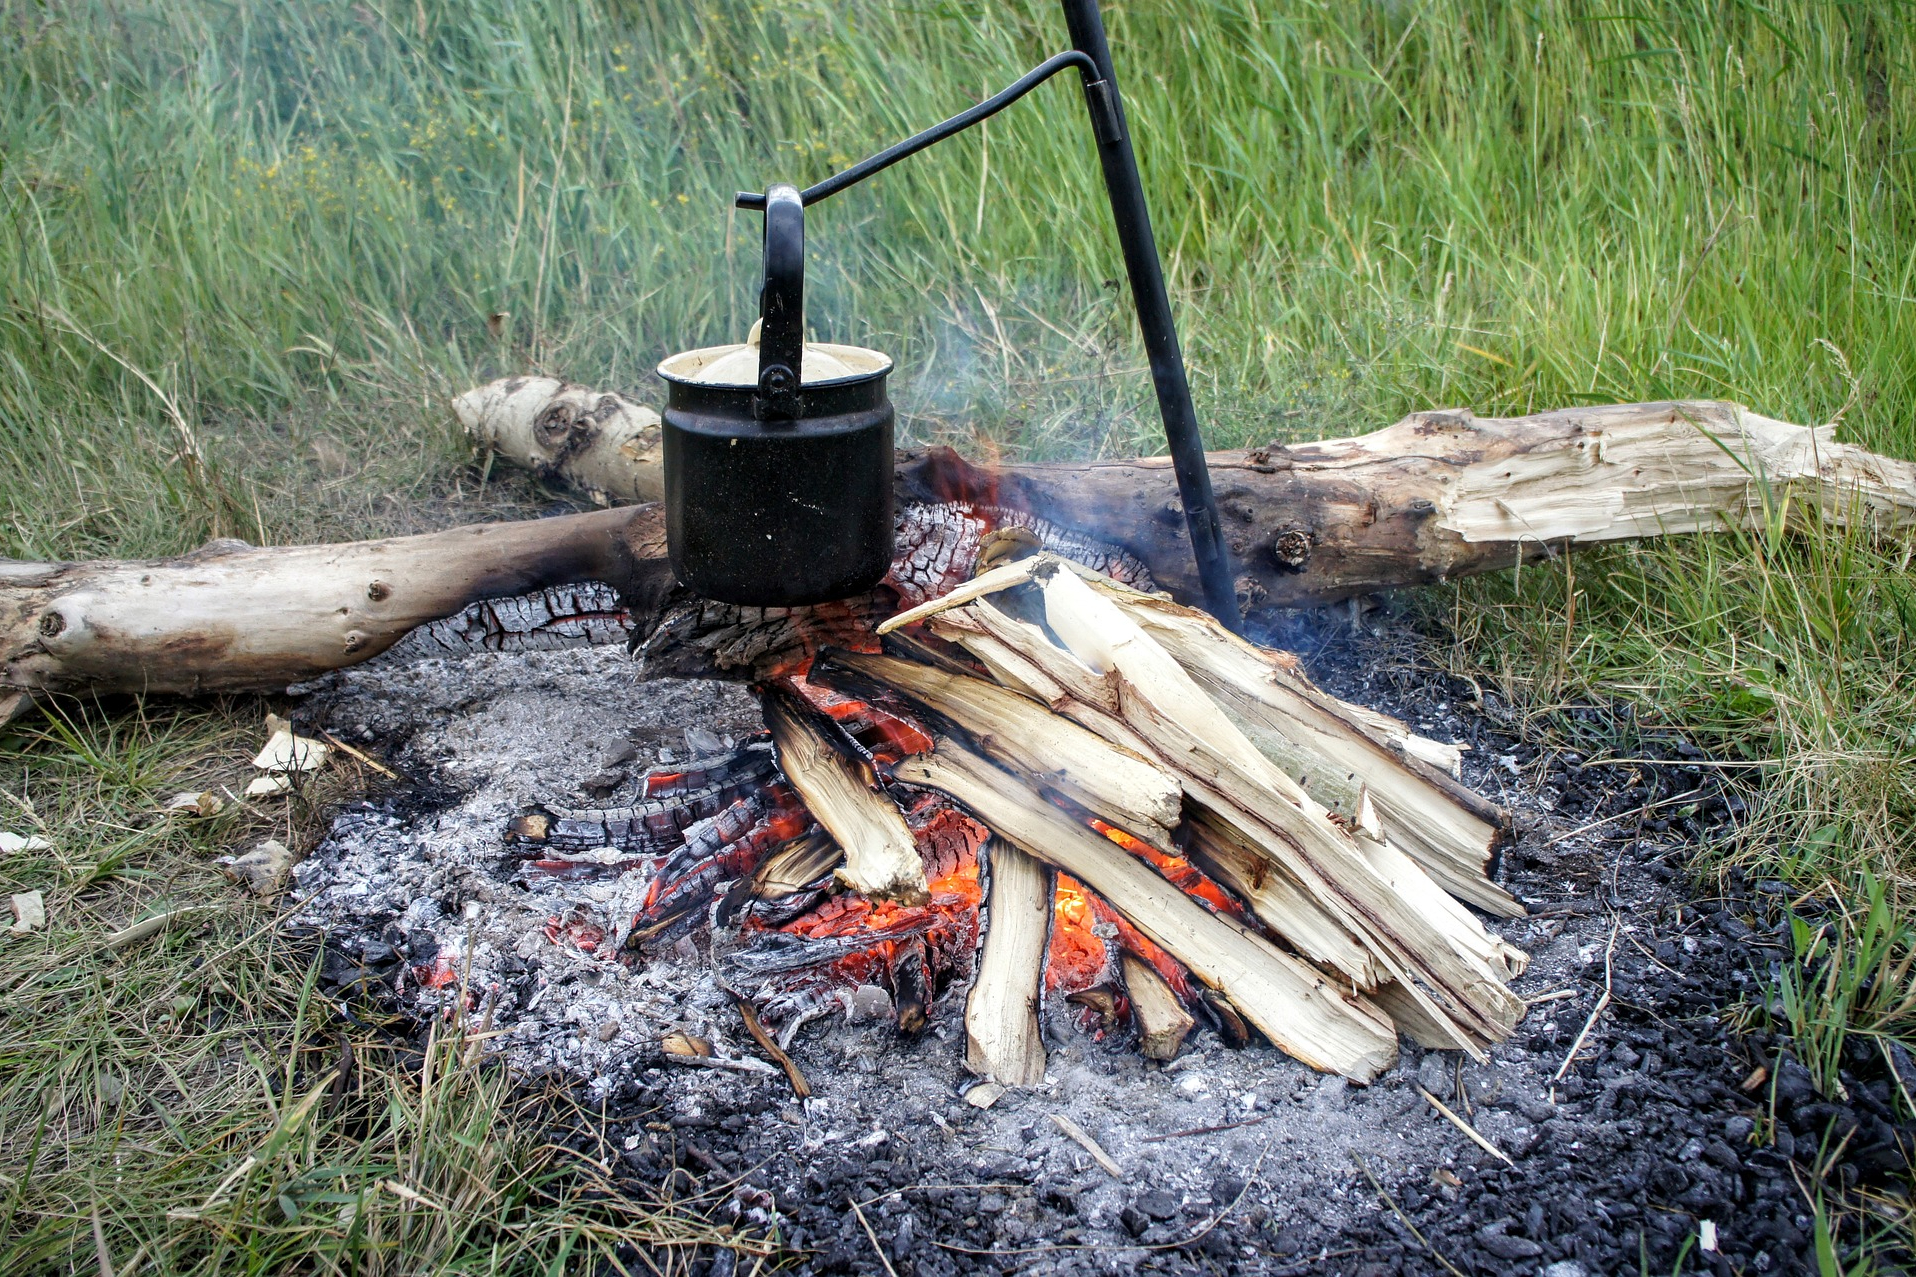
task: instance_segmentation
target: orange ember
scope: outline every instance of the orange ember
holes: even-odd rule
[[[1219,885],[1190,862],[1182,857],[1165,853],[1120,828],[1093,817],[1090,821],[1091,826],[1111,841],[1154,866],[1167,880],[1189,895],[1196,896],[1217,911],[1234,917],[1245,918],[1244,907]]]
[[[1093,896],[1090,903],[1097,920],[1114,930],[1120,946],[1153,967],[1188,1005],[1199,996],[1190,972],[1184,965],[1127,921],[1099,897]]]
[[[938,799],[928,799],[921,808],[908,812],[925,866],[930,898],[924,905],[904,905],[848,893],[833,896],[798,918],[773,928],[751,919],[747,929],[774,929],[791,935],[817,940],[861,937],[870,942],[834,961],[825,977],[830,984],[887,984],[895,961],[906,948],[922,938],[925,948],[938,955],[939,970],[968,969],[979,938],[979,909],[983,896],[977,855],[989,835],[982,825]]]
[[[1093,928],[1098,920],[1090,893],[1072,877],[1059,874],[1054,899],[1054,912],[1045,971],[1046,992],[1066,996],[1092,988],[1105,978],[1111,960],[1106,942]]]
[[[792,674],[787,680],[791,687],[812,706],[831,717],[881,762],[893,762],[908,755],[929,752],[933,746],[931,738],[916,725],[873,705],[811,682],[802,674]]]

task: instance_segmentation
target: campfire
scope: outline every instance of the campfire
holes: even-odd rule
[[[853,1007],[916,1034],[940,998],[962,996],[967,1067],[1004,1087],[1042,1083],[1047,1055],[1038,1013],[1042,998],[1064,998],[1088,1032],[1132,1039],[1147,1058],[1170,1060],[1200,1023],[1236,1046],[1260,1036],[1312,1067],[1367,1083],[1393,1063],[1399,1030],[1426,1046],[1480,1053],[1512,1030],[1524,1007],[1507,987],[1526,959],[1485,929],[1464,903],[1508,917],[1522,908],[1487,876],[1506,822],[1453,778],[1456,752],[1316,690],[1288,657],[1241,641],[1210,617],[1046,551],[1028,530],[995,528],[981,538],[986,571],[867,630],[859,649],[803,646],[757,688],[767,732],[732,749],[648,772],[635,806],[597,811],[545,806],[518,815],[504,833],[524,875],[619,884],[599,916],[552,917],[547,937],[612,962],[641,963],[705,932],[717,981],[737,999],[756,1040],[798,1078],[784,1050],[807,1021]]]

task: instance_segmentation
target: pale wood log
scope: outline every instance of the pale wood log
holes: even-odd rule
[[[64,692],[200,692],[278,687],[368,659],[423,624],[451,615],[477,599],[521,595],[549,586],[589,580],[638,580],[631,558],[633,512],[612,510],[546,520],[469,526],[432,534],[338,545],[262,548],[221,540],[178,559],[48,565],[0,560],[0,691],[28,696]]]
[[[461,394],[451,402],[456,417],[477,445],[537,474],[541,479],[571,485],[601,505],[659,501],[663,496],[661,420],[656,410],[615,393],[599,391],[545,377],[515,377],[495,381]]]
[[[831,834],[845,855],[837,874],[848,887],[869,898],[893,900],[905,904],[923,904],[929,900],[928,885],[915,839],[897,808],[881,791],[869,763],[852,757],[830,740],[813,712],[793,694],[775,687],[762,698],[763,709],[780,767],[815,819]]]
[[[1170,986],[1151,965],[1128,951],[1121,956],[1122,973],[1140,1038],[1140,1053],[1147,1059],[1168,1061],[1176,1057],[1186,1037],[1195,1026],[1195,1020],[1183,1006]]]
[[[944,791],[1003,838],[1084,883],[1154,942],[1187,966],[1198,980],[1220,993],[1276,1045],[1312,1067],[1368,1082],[1391,1065],[1396,1055],[1395,1030],[1387,1016],[1361,995],[1340,989],[1322,974],[1248,930],[1208,910],[1157,875],[1149,866],[1059,810],[1023,781],[947,737],[941,737],[932,753],[904,759],[893,769],[898,779]]]
[[[985,869],[990,880],[985,935],[973,984],[966,1003],[967,1068],[1008,1087],[1032,1087],[1043,1083],[1047,1060],[1038,1017],[1054,888],[1053,875],[1043,864],[1003,839],[992,839],[985,852]]]
[[[994,761],[1046,788],[1053,788],[1104,819],[1163,850],[1172,850],[1170,832],[1181,820],[1181,788],[1173,778],[1137,754],[1116,746],[1027,696],[976,677],[886,655],[834,652],[818,676],[836,683],[835,670],[846,669],[870,686],[892,689],[961,730],[978,749]],[[846,690],[858,695],[860,684],[849,683]]]

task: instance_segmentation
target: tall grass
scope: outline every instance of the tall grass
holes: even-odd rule
[[[17,554],[177,542],[202,531],[176,495],[123,490],[165,465],[172,439],[159,398],[73,328],[148,374],[212,434],[313,401],[437,424],[442,391],[496,371],[538,366],[600,384],[642,386],[662,353],[737,336],[751,319],[757,218],[730,210],[730,193],[778,178],[809,181],[1000,86],[1064,38],[1048,2],[525,5],[498,0],[289,5],[220,0],[50,7],[4,0],[8,64],[0,83],[0,281],[10,302],[0,334],[0,442],[10,463],[52,476],[76,523],[47,522],[41,492],[8,492],[5,546]],[[1720,394],[1798,420],[1846,417],[1861,442],[1905,452],[1916,347],[1912,47],[1902,6],[1701,4],[1595,13],[1585,5],[1210,3],[1113,3],[1108,16],[1205,420],[1216,444],[1344,432],[1439,402],[1495,413],[1593,400]],[[994,442],[1033,455],[1127,453],[1156,444],[1145,379],[1076,90],[1062,80],[987,126],[814,210],[814,325],[895,353],[909,436]]]
[[[752,317],[757,218],[730,209],[734,190],[819,177],[992,91],[1064,41],[1048,0],[697,0],[350,0],[0,1],[0,469],[0,554],[39,557],[177,552],[213,534],[268,541],[352,535],[527,508],[540,494],[478,475],[446,424],[445,394],[492,375],[533,369],[653,395],[647,372],[663,353],[740,336]],[[1359,432],[1433,404],[1505,414],[1592,401],[1725,396],[1904,457],[1916,454],[1916,44],[1904,3],[1495,4],[1480,0],[1109,0],[1107,16],[1207,435],[1214,445]],[[1916,707],[1907,548],[1844,533],[1781,534],[1615,548],[1464,588],[1431,604],[1459,630],[1459,658],[1537,709],[1591,695],[1622,699],[1766,778],[1765,824],[1740,852],[1765,873],[1850,890],[1867,868],[1900,915],[1916,853]],[[1150,393],[1075,88],[1061,80],[980,129],[813,210],[810,303],[817,332],[894,353],[905,437],[1031,457],[1119,455],[1158,447]],[[151,1043],[118,1027],[167,1014],[70,934],[33,961],[6,954],[8,987],[63,975],[7,1012],[7,1062],[25,1082],[0,1083],[8,1206],[39,1255],[92,1258],[87,1157],[123,1156],[86,1133],[62,1175],[26,1174],[19,1135],[56,1093],[65,1130],[96,1060],[131,1069]],[[0,862],[7,891],[49,886],[61,910],[98,908],[167,860],[136,818],[152,784],[142,723],[92,715],[66,737],[16,741],[3,760],[5,821],[66,785],[99,801],[64,829],[74,863]],[[141,1199],[180,1209],[231,1168],[160,1145],[138,1191],[98,1199],[114,1247]],[[304,1094],[239,1073],[218,1095],[235,1123],[213,1146],[237,1158]],[[186,953],[169,942],[151,988],[182,979]],[[168,886],[186,900],[222,898],[204,872]],[[247,1249],[193,1262],[212,1269],[293,1251]],[[1805,982],[1805,1041],[1828,1017]],[[271,1006],[298,1006],[281,965]],[[207,748],[224,727],[178,727]]]

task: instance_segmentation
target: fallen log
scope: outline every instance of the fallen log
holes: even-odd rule
[[[549,587],[594,580],[638,583],[649,551],[633,526],[634,511],[617,509],[555,519],[469,526],[425,535],[334,545],[264,548],[217,540],[188,555],[166,560],[46,564],[0,560],[0,722],[12,717],[36,696],[48,693],[194,693],[275,688],[371,658],[424,624],[455,614],[474,601],[528,595]]]
[[[1477,419],[1466,411],[1423,412],[1361,438],[1211,454],[1213,476],[1246,607],[1301,606],[1507,567],[1567,545],[1762,524],[1768,511],[1814,509],[1831,522],[1900,531],[1916,525],[1916,466],[1833,441],[1832,427],[1805,428],[1761,417],[1728,403],[1692,402],[1580,408],[1507,419]],[[49,693],[199,692],[280,687],[375,656],[412,628],[480,602],[588,579],[612,583],[642,635],[675,620],[683,672],[732,669],[754,674],[818,625],[815,618],[675,600],[659,508],[652,505],[514,524],[479,525],[423,536],[332,546],[257,548],[219,541],[183,558],[142,562],[0,563],[0,718]],[[1200,596],[1168,460],[978,467],[943,449],[902,457],[896,476],[903,525],[915,518],[968,524],[928,552],[941,571],[962,578],[976,561],[980,526],[1025,522],[1105,548],[1183,600]],[[560,442],[547,472],[616,500],[653,491],[655,463],[619,442],[589,473],[581,468],[594,450]],[[473,400],[472,419],[514,457],[502,413],[535,429],[545,383],[523,378],[516,391]],[[891,608],[889,591],[830,607],[844,638]],[[589,393],[552,383],[548,403],[583,404]],[[920,564],[901,563],[900,586],[916,588]],[[566,406],[568,423],[604,410]]]
[[[1428,409],[1365,436],[1210,453],[1208,460],[1244,607],[1298,607],[1509,567],[1558,546],[1762,526],[1773,510],[1894,532],[1916,526],[1916,465],[1836,441],[1834,424],[1809,428],[1761,416],[1733,402],[1694,400],[1578,407],[1513,418],[1479,418],[1467,409]],[[1135,554],[1164,588],[1183,600],[1201,599],[1169,458],[979,467],[942,448],[902,458],[897,479],[900,504],[963,501],[1030,512]],[[605,410],[603,395],[550,381],[550,407],[539,405],[528,378],[493,383],[460,396],[460,417],[477,441],[548,476],[620,500],[652,500],[661,487],[662,458],[656,450],[630,449],[607,468],[576,462],[535,441],[531,421],[576,421]],[[572,438],[580,430],[547,426],[547,433]]]

